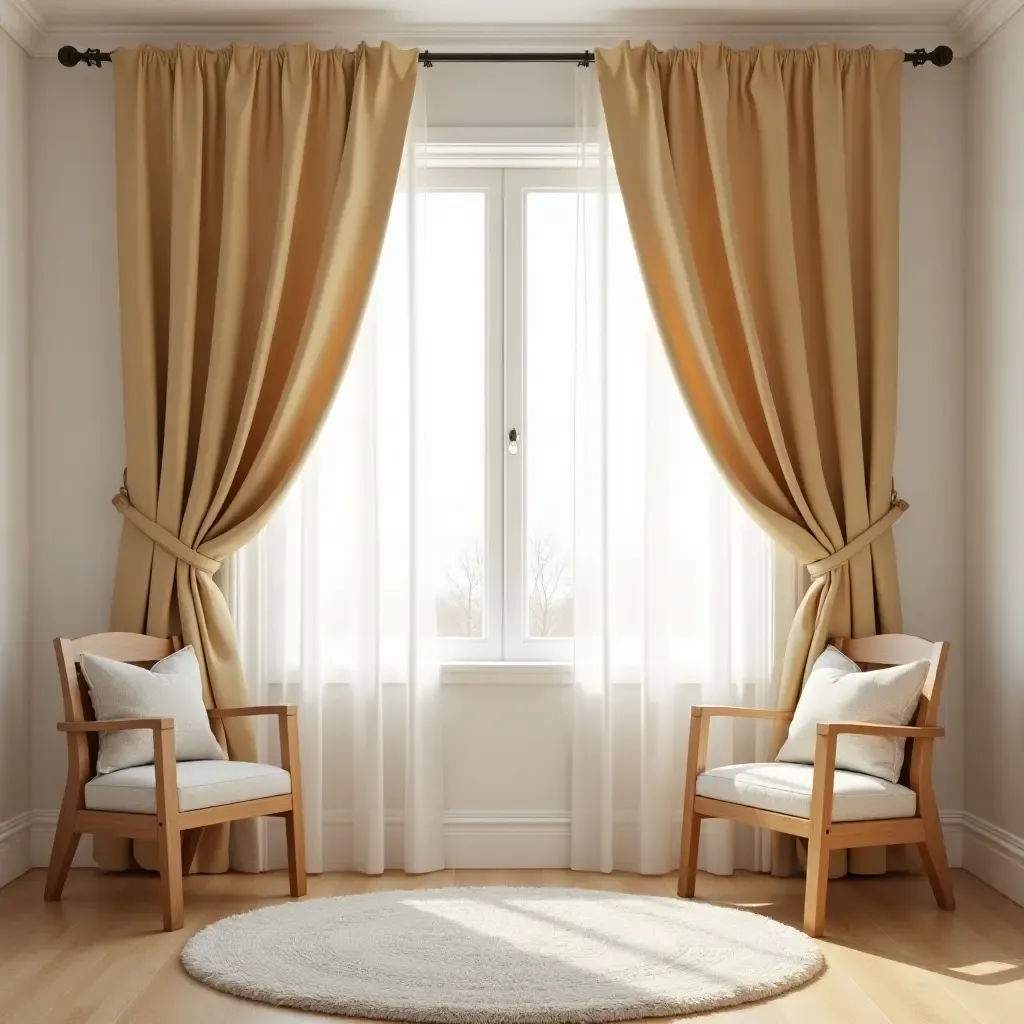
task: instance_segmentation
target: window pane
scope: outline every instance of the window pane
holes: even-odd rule
[[[433,534],[437,538],[436,565],[437,624],[439,637],[483,637],[485,573],[485,504],[486,482],[485,456],[486,237],[486,195],[481,191],[433,191],[425,195],[425,250],[418,330],[422,341],[425,381],[430,410],[430,466]]]
[[[566,191],[528,191],[525,210],[525,412],[523,456],[525,460],[524,588],[528,637],[570,637],[573,632],[574,433],[574,382],[575,376],[577,195]]]

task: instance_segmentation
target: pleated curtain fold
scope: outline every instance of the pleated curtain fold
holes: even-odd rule
[[[763,528],[811,569],[812,580],[791,628],[782,669],[779,706],[794,707],[806,674],[829,635],[862,636],[902,629],[892,525],[905,508],[893,489],[897,383],[901,52],[821,46],[799,51],[767,46],[740,52],[719,45],[663,52],[652,46],[621,46],[596,52],[601,94],[616,171],[649,296],[676,377],[708,449],[729,484]],[[852,869],[874,873],[885,868],[884,850],[852,851]],[[772,869],[786,871],[791,863],[786,846],[777,842]]]
[[[124,488],[114,503],[124,514],[110,628],[159,635],[179,633],[197,649],[210,705],[225,707],[248,703],[232,618],[213,573],[222,561],[257,534],[283,497],[320,429],[345,370],[376,269],[397,179],[416,82],[416,52],[385,44],[348,51],[289,45],[274,50],[238,45],[214,52],[201,47],[120,49],[114,56],[120,301],[127,463]],[[228,868],[227,830],[207,829],[196,862],[202,872]],[[233,719],[225,740],[232,759],[255,760],[256,749],[250,723]],[[96,840],[96,858],[106,868],[130,867],[134,859],[127,843]],[[146,851],[136,848],[135,859],[146,864]]]

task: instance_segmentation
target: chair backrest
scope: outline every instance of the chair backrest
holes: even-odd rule
[[[829,642],[863,668],[881,667],[925,660],[930,662],[922,693],[912,724],[916,726],[934,726],[938,724],[939,706],[949,648],[949,642],[933,642],[916,636],[901,634],[884,634],[857,639],[835,638]],[[918,744],[908,741],[901,782],[909,781],[916,790],[925,776],[930,781],[930,761],[933,744]]]
[[[66,721],[93,721],[95,717],[86,682],[81,674],[80,661],[84,652],[120,661],[149,666],[181,648],[181,640],[177,637],[161,638],[138,634],[119,632],[84,635],[76,639],[57,638],[53,640],[58,664]],[[87,736],[69,734],[69,756],[90,779],[94,773],[99,740],[94,733]],[[87,743],[88,765],[83,761]]]

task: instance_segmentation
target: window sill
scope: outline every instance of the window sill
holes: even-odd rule
[[[458,685],[524,685],[567,686],[572,684],[572,663],[543,661],[460,661],[443,663],[440,668],[440,683],[445,686]]]
[[[549,686],[571,686],[573,681],[572,663],[541,661],[450,661],[441,663],[439,670],[439,684],[444,686],[532,685]],[[324,683],[324,687],[350,687],[353,683],[351,673],[343,670]],[[270,682],[265,685],[276,694],[299,685],[295,683],[284,686],[279,682]],[[396,679],[384,678],[383,685],[388,687],[406,685]],[[292,669],[293,676],[298,674],[298,669]]]

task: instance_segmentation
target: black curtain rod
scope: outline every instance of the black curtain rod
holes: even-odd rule
[[[581,66],[589,66],[594,60],[594,51],[572,52],[457,52],[433,53],[428,50],[420,53],[418,59],[424,67],[430,67],[437,63],[539,62],[571,62]],[[58,49],[57,59],[64,67],[73,67],[80,63],[97,67],[112,60],[112,53],[91,48],[81,51],[69,44]],[[941,67],[951,64],[954,54],[949,46],[939,46],[930,51],[922,47],[904,55],[904,62],[909,62],[915,67],[928,63]]]

